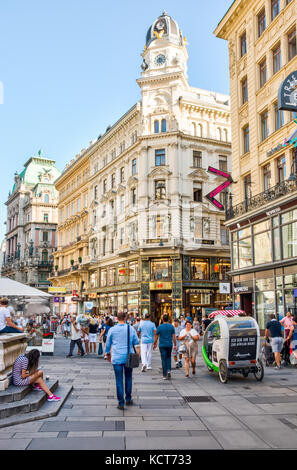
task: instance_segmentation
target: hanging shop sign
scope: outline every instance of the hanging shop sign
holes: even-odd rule
[[[282,83],[279,89],[278,98],[278,106],[280,110],[297,111],[297,71],[293,71],[295,72],[290,73],[287,77]]]
[[[66,287],[48,287],[48,292],[51,293],[57,294],[62,293],[66,293]]]
[[[224,206],[214,197],[216,196],[225,189],[232,184],[233,180],[230,174],[224,171],[209,166],[208,168],[208,172],[222,177],[226,179],[226,181],[213,190],[205,196],[216,208],[222,211],[224,211]]]
[[[230,294],[231,290],[230,292],[230,283],[226,283],[220,282],[219,285],[219,290],[220,294]]]
[[[238,287],[234,287],[233,289],[234,293],[241,293],[248,292],[250,290],[248,286],[242,286]]]

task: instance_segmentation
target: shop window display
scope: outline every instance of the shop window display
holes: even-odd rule
[[[125,283],[126,281],[126,268],[124,264],[120,264],[118,267],[118,283],[121,284]]]
[[[172,276],[172,261],[168,259],[162,259],[158,260],[153,260],[151,263],[151,279],[155,281],[162,280],[171,280]]]
[[[208,280],[209,278],[209,260],[203,259],[196,259],[192,258],[191,261],[191,276],[193,280]]]

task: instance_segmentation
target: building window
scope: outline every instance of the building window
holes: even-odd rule
[[[281,128],[283,126],[284,122],[284,118],[283,111],[278,109],[278,103],[276,103],[274,104],[274,108],[275,126],[275,130],[277,130]]]
[[[165,180],[156,180],[155,183],[155,199],[157,200],[161,200],[166,198],[166,185]]]
[[[48,204],[49,202],[49,194],[45,193],[47,194],[44,194],[44,203]]]
[[[247,43],[246,32],[245,32],[241,35],[240,40],[240,53],[241,57],[246,54],[247,50]]]
[[[103,194],[105,194],[107,190],[107,179],[104,179],[103,182]]]
[[[48,232],[43,232],[42,239],[43,242],[48,242]]]
[[[272,21],[274,20],[279,13],[280,9],[279,0],[271,0],[271,17]]]
[[[273,74],[277,73],[280,70],[281,66],[281,53],[280,44],[278,44],[276,48],[272,50],[273,58]]]
[[[219,169],[222,171],[227,171],[227,156],[223,155],[219,155]]]
[[[111,187],[114,188],[115,187],[115,183],[116,177],[115,179],[115,175],[114,172],[111,176]]]
[[[157,149],[159,150],[155,150],[155,166],[164,166],[165,164],[165,149]]]
[[[135,175],[137,171],[136,160],[137,159],[133,159],[132,162],[132,175]]]
[[[122,184],[125,180],[125,169],[123,166],[120,170],[120,181]]]
[[[172,260],[168,259],[160,259],[156,260],[152,260],[151,263],[151,280],[153,281],[157,281],[161,280],[166,281],[170,281],[172,277]]]
[[[207,259],[203,259],[191,258],[191,276],[192,280],[209,280],[209,260]]]
[[[263,167],[263,175],[264,191],[266,191],[270,188],[271,180],[271,173],[270,164],[268,164]]]
[[[249,143],[249,126],[245,126],[243,129],[243,149],[244,153],[245,153],[249,152],[250,148]]]
[[[266,18],[265,9],[263,9],[258,15],[258,37],[260,37],[263,33],[266,28]]]
[[[193,200],[196,202],[202,202],[202,183],[198,182],[194,182],[193,187]]]
[[[167,124],[166,119],[162,119],[161,124],[161,132],[166,132],[167,128]]]
[[[154,133],[159,133],[159,122],[160,121],[156,120],[154,122]]]
[[[296,47],[296,27],[292,32],[288,34],[288,61],[289,61],[296,56],[297,52]]]
[[[107,284],[107,270],[105,269],[103,270],[101,270],[100,275],[100,285],[101,287],[105,287]]]
[[[196,168],[202,168],[202,152],[200,151],[193,151],[193,167]]]
[[[125,283],[126,281],[126,268],[124,264],[123,263],[118,266],[118,283],[121,284]]]
[[[251,176],[250,174],[244,177],[244,195],[245,201],[249,201],[250,200],[252,196],[251,189]]]
[[[43,221],[46,223],[50,222],[49,221],[49,214],[45,213],[43,217]]]
[[[98,197],[98,187],[96,184],[94,187],[94,200],[96,201]]]
[[[266,139],[268,136],[268,111],[266,111],[261,114],[261,139],[262,141]]]
[[[267,80],[267,66],[266,57],[259,65],[260,84],[260,87],[263,87]]]
[[[246,103],[248,100],[248,82],[246,77],[242,80],[241,84],[242,94],[242,104]]]
[[[136,204],[136,188],[134,188],[131,190],[131,194],[132,204],[134,207]]]
[[[42,253],[42,263],[45,264],[48,262],[48,252],[47,250],[43,250]]]
[[[277,169],[278,179],[278,183],[282,183],[286,178],[286,159],[284,155],[277,159]]]
[[[138,262],[137,262],[134,261],[129,263],[129,282],[134,282],[138,281]]]

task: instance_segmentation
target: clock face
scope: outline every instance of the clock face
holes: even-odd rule
[[[156,23],[155,28],[158,32],[164,29],[165,29],[166,24],[162,21],[158,21],[160,22]]]
[[[161,66],[165,64],[166,60],[166,59],[165,55],[161,54],[160,54],[156,57],[155,62],[157,66]]]

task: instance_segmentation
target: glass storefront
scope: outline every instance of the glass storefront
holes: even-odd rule
[[[134,261],[129,263],[129,282],[134,282],[138,281],[138,262]]]
[[[135,315],[133,316],[138,315],[139,311],[139,292],[137,291],[131,291],[127,293],[128,305],[128,313],[132,313]]]
[[[272,261],[271,238],[271,233],[272,232],[268,231],[255,235],[254,238],[254,249],[255,265],[271,262]]]
[[[120,284],[124,284],[126,281],[126,268],[124,264],[125,263],[123,263],[118,266],[118,283]]]

